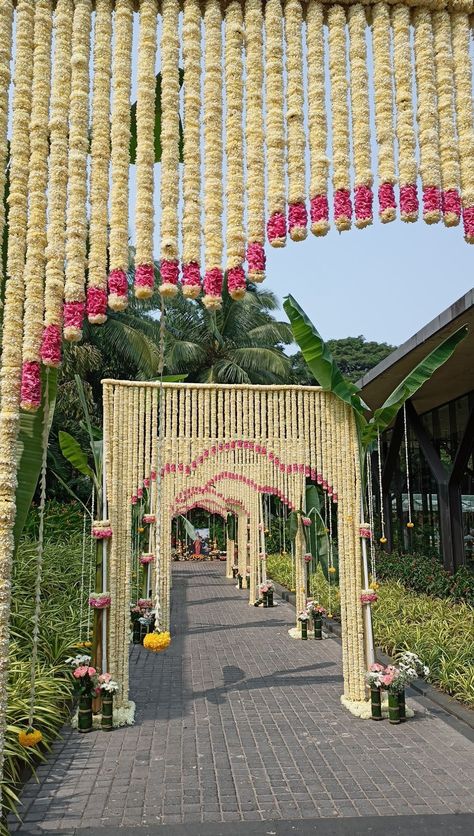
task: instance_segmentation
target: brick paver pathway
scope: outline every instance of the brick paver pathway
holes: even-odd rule
[[[205,822],[444,813],[474,812],[474,743],[446,722],[446,715],[439,709],[430,710],[411,701],[418,710],[416,718],[400,726],[357,720],[339,705],[342,686],[339,645],[335,639],[303,642],[290,639],[287,632],[294,620],[294,609],[286,602],[268,611],[247,606],[245,595],[224,577],[225,565],[217,563],[175,563],[172,603],[172,645],[166,653],[155,655],[134,646],[131,658],[132,696],[137,705],[136,725],[107,734],[99,731],[83,736],[66,729],[44,765],[38,768],[39,784],[30,779],[22,792],[24,825],[10,828],[19,833],[73,832],[76,827]]]

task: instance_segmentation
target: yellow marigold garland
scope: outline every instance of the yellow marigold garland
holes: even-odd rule
[[[132,31],[133,27],[133,0],[116,0],[114,24],[114,45],[112,63],[112,85],[113,91],[111,133],[111,166],[112,180],[110,210],[110,227],[108,297],[108,306],[115,311],[122,311],[128,306],[128,286],[127,271],[129,260],[129,242],[128,213],[129,187],[130,104]]]
[[[286,192],[285,169],[286,148],[283,73],[283,17],[281,0],[268,0],[265,4],[265,25],[266,47],[265,59],[266,75],[266,136],[268,181],[267,186],[267,237],[272,247],[283,247],[286,242]]]
[[[301,0],[285,0],[286,65],[287,75],[286,106],[287,136],[288,170],[288,226],[290,237],[295,241],[305,240],[307,233],[306,186],[305,158],[306,144],[304,125],[304,102],[302,44],[302,9]]]
[[[51,68],[52,0],[37,0],[35,10],[34,46],[31,119],[30,128],[30,151],[28,188],[29,194],[29,209],[25,271],[25,296],[21,396],[21,408],[35,412],[41,402],[40,354],[43,325],[45,253],[46,245],[47,199],[49,136],[48,126]]]
[[[427,224],[437,223],[441,217],[441,181],[437,108],[437,97],[431,14],[427,8],[414,8],[413,19],[415,35],[415,59],[418,105],[417,111],[419,152],[420,156],[420,171],[423,190],[423,218]]]
[[[334,212],[335,224],[339,232],[349,230],[351,226],[352,208],[350,193],[349,126],[349,114],[347,96],[348,81],[346,75],[346,57],[345,12],[342,6],[337,5],[329,7],[328,12],[330,85],[331,89],[333,164]]]
[[[372,224],[372,185],[373,181],[371,165],[370,123],[368,81],[366,47],[366,18],[365,7],[358,3],[349,7],[347,13],[349,30],[350,50],[349,54],[350,60],[352,131],[353,152],[355,185],[354,191],[355,205],[355,226],[361,229]]]
[[[265,254],[264,249],[265,227],[265,182],[263,100],[263,30],[262,5],[260,0],[247,0],[245,7],[245,37],[246,59],[245,79],[246,99],[246,145],[247,167],[246,185],[247,197],[247,260],[249,281],[260,283],[265,279]]]
[[[21,746],[25,748],[29,748],[37,746],[42,741],[43,737],[42,732],[33,728],[28,728],[26,731],[22,730],[18,733],[18,740]]]
[[[309,0],[306,12],[307,71],[308,83],[309,150],[310,154],[310,212],[312,233],[317,236],[325,236],[329,229],[329,214],[327,193],[328,183],[329,161],[327,155],[327,123],[325,99],[325,72],[324,10],[319,0]]]
[[[5,189],[7,153],[7,136],[10,80],[10,65],[12,41],[13,0],[0,0],[0,128],[0,195],[3,196]],[[0,258],[3,250],[3,233],[5,221],[5,211],[3,198],[0,202]]]
[[[204,229],[206,270],[203,283],[205,295],[203,301],[206,307],[210,309],[220,308],[222,302],[221,297],[223,276],[222,271],[222,224],[223,202],[222,172],[223,154],[222,129],[222,55],[221,34],[222,18],[219,0],[206,0],[204,14],[205,36],[204,119],[204,148],[205,170],[204,195]]]
[[[456,119],[459,147],[464,231],[465,239],[470,244],[474,244],[474,132],[472,110],[472,72],[470,54],[470,24],[468,15],[461,12],[451,14],[452,32],[452,42],[454,65]]]
[[[92,108],[90,198],[91,207],[89,235],[90,242],[87,297],[87,309],[88,321],[92,324],[102,324],[106,321],[107,303],[107,261],[109,174],[110,156],[110,99],[112,44],[112,7],[111,0],[96,0],[96,9],[94,39],[94,78]]]
[[[200,270],[201,252],[201,211],[200,198],[201,176],[201,145],[200,128],[201,106],[201,16],[199,0],[184,0],[183,13],[183,31],[184,87],[183,198],[182,234],[183,244],[182,284],[183,294],[189,298],[197,298],[201,288]]]
[[[61,361],[64,279],[66,233],[65,223],[66,219],[68,162],[68,134],[69,104],[71,85],[71,52],[72,46],[73,0],[58,0],[54,19],[55,39],[54,62],[51,97],[49,174],[48,191],[48,213],[45,284],[44,324],[41,351],[41,358],[44,365],[57,368]]]
[[[136,241],[134,290],[136,298],[147,299],[153,294],[154,284],[153,244],[154,224],[154,164],[155,160],[154,139],[155,117],[155,66],[157,41],[156,30],[157,4],[156,0],[141,0],[139,9],[140,21],[138,52],[137,125],[136,174],[137,178],[136,211]]]
[[[240,0],[229,0],[225,14],[225,75],[226,97],[226,151],[227,173],[227,286],[232,299],[242,299],[246,291],[245,274],[242,265],[245,258],[244,228],[243,224],[244,202],[244,162],[243,139],[243,83],[242,79],[243,67],[242,55],[243,47],[243,20]]]
[[[412,69],[412,51],[410,39],[410,9],[404,5],[398,4],[391,7],[391,21],[393,37],[393,54],[396,112],[396,131],[398,146],[398,161],[400,216],[403,222],[415,222],[418,217],[417,177],[418,171],[416,156],[416,138],[414,125]]]
[[[160,268],[161,278],[160,293],[165,297],[171,297],[176,294],[179,274],[178,247],[178,233],[179,229],[178,212],[179,188],[179,39],[178,34],[179,4],[178,0],[163,0],[162,5],[163,28],[161,45],[162,83],[161,144],[162,148],[161,171],[161,255]]]
[[[461,213],[461,201],[459,193],[459,154],[454,117],[454,72],[451,39],[451,23],[449,14],[445,9],[432,14],[434,41],[439,130],[439,144],[442,188],[441,201],[444,224],[449,227],[458,225]]]
[[[375,121],[378,155],[378,187],[379,217],[383,224],[396,220],[396,201],[393,187],[396,181],[394,146],[393,105],[392,74],[390,27],[390,16],[388,4],[384,2],[378,2],[372,8],[372,32],[374,80]]]
[[[87,222],[87,161],[89,146],[89,72],[91,15],[91,0],[77,0],[74,11],[73,33],[69,139],[68,184],[68,199],[66,229],[66,262],[64,295],[65,299],[64,312],[64,336],[67,341],[79,341],[82,336],[82,327],[85,309],[85,285]]]

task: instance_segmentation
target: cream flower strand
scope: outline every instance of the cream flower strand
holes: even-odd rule
[[[389,6],[384,2],[378,2],[372,8],[372,33],[374,76],[375,121],[378,155],[378,187],[379,217],[383,224],[396,220],[396,204],[393,186],[396,181],[394,147],[393,108],[392,75]]]
[[[200,215],[201,157],[200,121],[201,117],[201,16],[199,0],[184,0],[183,15],[183,24],[184,96],[183,155],[184,159],[183,174],[183,201],[182,238],[183,242],[182,287],[184,297],[197,298],[201,289],[200,267],[201,255],[201,219]]]
[[[268,184],[267,189],[267,237],[272,247],[283,247],[286,242],[287,227],[286,216],[286,193],[285,170],[286,147],[285,136],[285,118],[283,76],[283,18],[281,0],[268,0],[265,4],[265,25],[266,47],[265,59],[266,75],[266,135]]]
[[[112,179],[110,209],[110,237],[109,252],[108,305],[113,311],[124,311],[128,304],[128,283],[127,272],[129,261],[129,241],[128,218],[129,182],[130,109],[131,61],[133,18],[133,0],[116,0],[115,8],[114,45],[112,63],[112,87],[113,91],[111,133],[111,175]]]
[[[474,244],[474,132],[472,110],[472,74],[470,54],[470,28],[468,15],[460,12],[451,14],[452,32],[452,42],[454,65],[456,117],[460,158],[460,172],[462,195],[463,219],[465,239],[467,243]]]
[[[449,14],[446,9],[432,14],[432,21],[434,41],[439,130],[439,144],[442,188],[441,201],[444,224],[449,227],[459,225],[461,213],[461,200],[459,192],[460,181],[459,162],[459,151],[456,133],[454,107],[454,72],[451,39],[451,23]]]
[[[0,133],[0,195],[4,194],[5,188],[7,153],[7,136],[10,80],[10,67],[12,40],[13,0],[0,0],[0,7]],[[4,202],[0,199],[0,257],[2,253],[3,235],[5,220],[5,213]]]
[[[204,15],[205,33],[204,121],[204,158],[205,162],[204,207],[205,212],[204,223],[205,255],[206,270],[203,283],[205,295],[203,301],[208,309],[218,309],[222,303],[221,297],[223,277],[222,272],[222,219],[223,207],[222,170],[223,154],[222,131],[222,63],[221,30],[222,20],[219,0],[206,0]]]
[[[136,241],[134,290],[136,298],[147,299],[152,296],[154,287],[153,240],[154,228],[154,165],[155,161],[154,140],[155,116],[155,68],[157,37],[156,32],[157,4],[156,0],[141,0],[139,10],[138,78],[137,97],[137,140],[136,163],[137,188],[135,215],[136,221]]]
[[[89,146],[89,73],[91,10],[91,0],[77,0],[74,11],[73,32],[69,140],[68,175],[68,201],[66,221],[66,263],[64,297],[64,336],[67,341],[79,341],[82,336],[82,327],[85,309],[85,281],[87,226],[87,161]]]
[[[288,225],[290,237],[295,241],[305,240],[307,233],[306,186],[305,160],[306,142],[304,128],[304,107],[302,45],[302,6],[300,0],[286,0],[285,5],[286,64],[287,74],[286,106],[288,167]]]
[[[309,0],[306,12],[307,73],[308,81],[308,108],[309,130],[310,172],[310,212],[312,233],[317,236],[325,236],[329,229],[329,214],[327,193],[328,183],[329,161],[327,155],[327,122],[325,100],[325,73],[324,10],[319,0]]]
[[[112,9],[111,0],[96,0],[96,9],[94,39],[94,78],[92,106],[90,197],[91,206],[89,236],[90,245],[87,296],[87,311],[88,321],[92,324],[102,324],[106,321],[107,305],[107,260],[108,226],[109,171],[110,159],[110,99],[112,47]]]
[[[162,149],[161,172],[161,256],[160,267],[161,279],[160,292],[164,298],[176,295],[179,273],[178,246],[179,154],[179,39],[178,35],[179,5],[178,0],[163,0],[162,5],[163,24],[161,45],[162,81],[161,143]]]
[[[225,74],[226,96],[226,152],[227,174],[227,285],[230,296],[235,300],[242,299],[246,291],[245,273],[242,266],[245,256],[245,248],[243,218],[244,205],[243,126],[243,63],[242,59],[243,43],[243,27],[242,10],[240,0],[230,0],[225,11]]]
[[[423,190],[423,218],[427,224],[437,223],[441,216],[441,181],[437,108],[437,93],[435,79],[435,69],[431,15],[428,9],[416,7],[413,11],[413,18],[415,37],[415,58],[418,104],[417,113],[420,162],[420,171]]]
[[[23,333],[23,354],[21,396],[21,409],[35,411],[41,404],[41,387],[40,356],[43,325],[46,234],[49,137],[49,107],[51,63],[52,13],[52,0],[37,0],[35,8],[32,103],[30,130],[30,151],[28,189],[29,195],[29,208],[25,270],[25,299]]]
[[[44,322],[41,350],[41,358],[44,365],[57,368],[61,362],[65,254],[68,160],[68,125],[71,82],[71,56],[72,42],[73,0],[58,0],[54,17],[55,40],[54,62],[51,97],[49,177],[48,188],[48,217],[45,280],[45,299]]]
[[[247,0],[245,7],[246,88],[246,138],[247,172],[246,182],[247,200],[247,260],[249,281],[259,283],[265,279],[265,254],[264,250],[265,228],[265,177],[263,103],[263,32],[262,5],[260,0]]]
[[[349,129],[349,116],[347,96],[346,57],[345,12],[341,6],[336,5],[330,7],[328,11],[329,49],[329,61],[332,117],[333,165],[334,211],[335,224],[339,232],[349,230],[351,226],[352,208],[350,193]]]
[[[410,38],[410,9],[401,4],[390,7],[393,38],[393,54],[396,112],[396,132],[398,144],[398,161],[400,216],[403,222],[415,222],[418,217],[417,175],[416,142],[414,123],[413,98],[413,83],[412,52]]]
[[[370,134],[370,121],[367,64],[366,47],[366,18],[364,6],[358,3],[349,7],[347,13],[349,25],[351,88],[353,156],[354,162],[355,186],[354,190],[355,204],[355,225],[360,229],[372,224],[372,181]]]

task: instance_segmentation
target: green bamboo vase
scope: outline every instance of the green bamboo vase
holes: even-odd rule
[[[392,724],[400,724],[399,698],[399,693],[391,693],[389,690],[388,695],[388,700],[389,722]]]
[[[93,728],[92,695],[80,695],[78,709],[78,731],[81,733],[89,733]]]
[[[101,720],[101,729],[104,731],[113,731],[113,694],[108,692],[103,692],[102,695]]]
[[[371,687],[370,691],[371,695],[371,719],[378,721],[383,719],[382,712],[381,689],[377,687]]]
[[[314,638],[317,640],[322,640],[322,618],[315,617],[314,620]]]
[[[308,626],[307,621],[302,621],[301,624],[301,637],[304,641],[308,639]]]

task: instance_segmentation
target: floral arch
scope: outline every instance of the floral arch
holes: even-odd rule
[[[262,570],[260,564],[262,516],[261,496],[274,493],[289,509],[304,512],[306,479],[314,480],[326,491],[337,509],[343,651],[344,699],[356,702],[365,699],[366,643],[363,606],[361,602],[362,564],[360,533],[360,481],[357,433],[352,410],[335,396],[316,387],[234,386],[198,384],[146,383],[105,380],[104,384],[104,426],[106,489],[109,517],[113,533],[106,558],[105,575],[112,601],[107,617],[107,667],[122,686],[118,701],[125,705],[128,699],[128,620],[132,507],[145,491],[149,491],[154,559],[154,590],[158,627],[169,628],[172,518],[197,506],[205,506],[224,516],[232,512],[238,519],[239,570],[250,561],[250,602],[254,600]],[[296,542],[296,572],[297,608],[303,609],[306,602],[303,528],[300,514]]]

